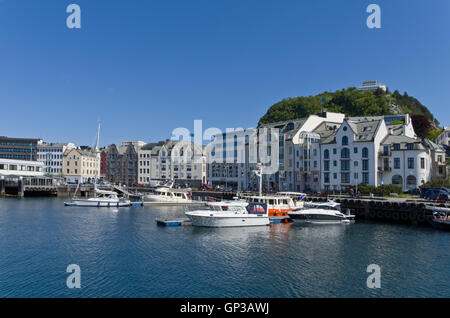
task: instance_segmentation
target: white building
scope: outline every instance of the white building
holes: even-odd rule
[[[47,175],[58,176],[62,176],[63,172],[63,156],[65,151],[76,148],[76,146],[72,143],[41,143],[37,145],[37,161],[44,163],[44,173]]]
[[[18,176],[39,177],[44,175],[44,165],[42,162],[21,160],[5,159],[0,159],[0,176]]]
[[[389,135],[382,141],[379,155],[378,166],[379,179],[377,185],[388,184],[392,184],[401,187],[403,191],[413,190],[418,188],[421,185],[431,180],[432,176],[432,168],[433,162],[430,149],[427,144],[416,138],[412,138],[402,135]]]
[[[436,138],[436,143],[440,145],[445,145],[450,146],[450,127],[445,127],[443,132]]]
[[[247,130],[241,130],[215,135],[210,144],[206,147],[207,163],[207,179],[210,184],[214,186],[219,185],[232,188],[239,191],[243,191],[256,189],[258,182],[256,176],[252,173],[256,168],[257,159],[256,146],[256,141],[257,129],[249,129]]]
[[[385,84],[379,83],[375,80],[366,80],[362,82],[362,85],[357,88],[357,89],[361,91],[364,90],[375,90],[379,88],[380,88],[385,91],[387,91],[387,88]]]
[[[163,142],[146,144],[138,150],[138,182],[142,184],[149,184],[153,180],[163,181],[166,180],[174,180],[178,183],[189,183],[198,186],[202,183],[206,183],[206,158],[203,154],[203,147],[190,142],[176,141],[167,141]]]

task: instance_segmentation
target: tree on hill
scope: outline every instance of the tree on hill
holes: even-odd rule
[[[431,123],[430,120],[423,115],[417,115],[417,114],[411,116],[412,124],[415,132],[421,139],[426,138],[431,127]]]
[[[321,111],[321,106],[327,111],[344,113],[348,116],[379,116],[392,114],[391,106],[397,105],[400,112],[404,113],[424,115],[430,121],[436,121],[429,110],[416,99],[408,95],[406,92],[402,95],[397,91],[390,93],[381,89],[366,91],[360,91],[353,87],[340,90],[334,92],[325,92],[314,96],[287,98],[271,106],[263,117],[259,120],[259,124],[270,123],[306,117],[310,115],[317,114]],[[322,99],[327,100],[322,103]]]

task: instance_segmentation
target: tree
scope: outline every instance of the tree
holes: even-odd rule
[[[427,137],[429,131],[431,127],[431,123],[429,119],[423,115],[417,115],[417,114],[411,116],[412,122],[413,127],[415,132],[419,137],[423,139],[423,138]]]

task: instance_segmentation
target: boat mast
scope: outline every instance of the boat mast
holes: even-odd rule
[[[101,164],[98,162],[97,163],[97,159],[99,152],[99,147],[100,129],[100,121],[98,121],[98,126],[96,140],[95,148],[95,152],[94,152],[97,164]],[[94,187],[96,190],[97,186],[97,168],[96,171],[94,182]]]

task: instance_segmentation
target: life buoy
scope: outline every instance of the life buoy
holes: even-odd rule
[[[393,220],[397,220],[396,221],[400,219],[400,216],[398,212],[393,212],[392,216]]]
[[[409,218],[408,213],[404,212],[402,212],[400,216],[402,221],[407,221]]]

